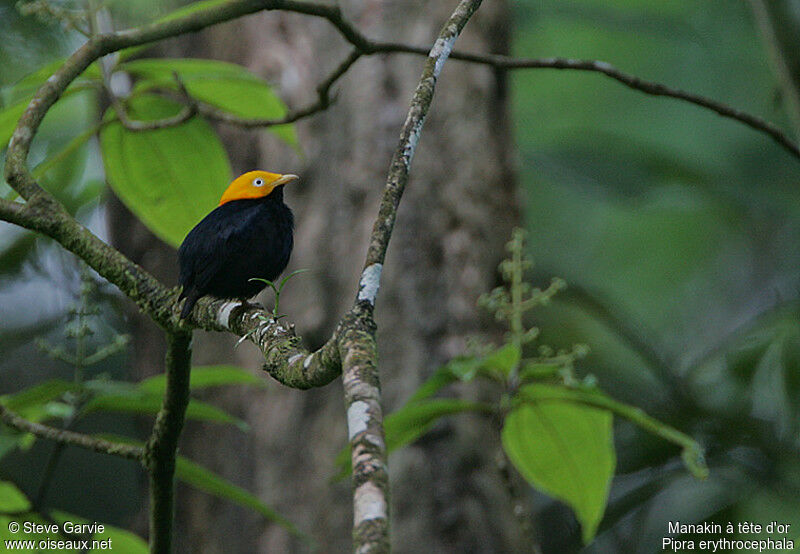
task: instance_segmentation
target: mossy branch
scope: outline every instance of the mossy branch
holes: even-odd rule
[[[135,446],[112,442],[76,432],[56,428],[27,420],[0,404],[0,422],[19,431],[31,433],[38,437],[54,441],[60,444],[76,446],[97,452],[134,460],[142,460],[144,452],[142,448]]]

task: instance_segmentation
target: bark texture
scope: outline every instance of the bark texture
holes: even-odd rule
[[[496,268],[519,211],[513,180],[505,80],[491,69],[452,62],[446,64],[416,157],[386,261],[376,313],[380,367],[386,412],[396,408],[437,365],[464,350],[464,337],[486,329],[486,321],[474,307],[478,295],[494,286]],[[223,129],[235,172],[256,168],[300,174],[301,182],[285,192],[297,220],[296,243],[289,270],[308,267],[311,271],[293,279],[281,300],[282,311],[289,313],[311,348],[321,346],[351,303],[389,163],[424,57],[396,55],[361,58],[337,86],[339,99],[328,111],[297,125],[304,156],[300,157],[267,132]],[[253,492],[313,535],[327,553],[350,550],[351,499],[347,482],[331,484],[334,457],[347,441],[340,381],[322,389],[296,392],[270,381],[267,391],[216,390],[209,399],[251,423],[250,435],[215,425],[189,424],[180,451]],[[391,457],[393,537],[395,552],[487,552],[519,550],[508,501],[493,465],[494,450],[485,437],[495,435],[488,426],[470,418],[440,426],[433,435]],[[316,85],[350,50],[326,22],[292,14],[267,13],[220,26],[161,47],[165,55],[210,57],[242,63],[267,78],[290,105],[299,106],[313,99]],[[251,512],[182,487],[178,490],[178,551],[227,552],[301,552],[304,546],[276,526],[264,525]],[[349,1],[340,2],[345,16],[370,37],[429,46],[456,3]],[[162,278],[175,268],[175,253],[140,231],[131,232],[130,216],[116,203],[111,211],[111,226],[118,248]],[[509,16],[502,2],[485,4],[458,42],[461,50],[506,53]],[[248,344],[234,350],[232,338],[196,332],[194,364],[234,362],[257,369],[259,356]],[[137,323],[136,373],[147,376],[163,359],[156,326]]]

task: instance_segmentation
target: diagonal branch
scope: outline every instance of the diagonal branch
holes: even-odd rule
[[[56,428],[27,420],[4,406],[0,403],[0,421],[17,430],[31,433],[41,438],[52,440],[60,444],[77,446],[98,452],[134,460],[142,460],[144,452],[141,447],[113,442],[72,431]]]

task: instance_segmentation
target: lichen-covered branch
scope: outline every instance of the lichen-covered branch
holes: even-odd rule
[[[409,171],[423,125],[432,101],[436,83],[444,63],[451,53],[454,43],[467,21],[481,3],[462,1],[441,32],[429,54],[420,80],[413,96],[408,114],[402,129],[399,144],[393,155],[377,219],[374,224],[364,269],[360,290],[366,286],[365,280],[369,271],[376,272],[378,265],[382,266],[395,221],[398,206],[408,180]],[[371,305],[369,297],[362,300]]]
[[[193,316],[196,321],[214,321],[215,326],[203,326],[208,330],[228,330],[253,342],[262,352],[265,359],[263,369],[279,382],[293,388],[305,389],[327,385],[341,374],[341,363],[339,357],[337,342],[337,331],[327,343],[314,352],[310,352],[302,346],[302,341],[296,336],[293,325],[285,325],[273,319],[263,310],[257,306],[239,301],[210,301],[202,299],[198,303]]]
[[[0,404],[0,421],[6,425],[20,431],[34,434],[38,437],[54,441],[61,444],[77,446],[98,452],[134,460],[142,460],[144,451],[141,447],[113,442],[72,431],[56,428],[27,420]]]
[[[354,552],[359,553],[385,553],[390,551],[389,522],[389,477],[387,463],[387,454],[383,426],[383,418],[375,336],[375,325],[370,312],[351,313],[348,317],[339,343],[343,369],[343,387],[351,452],[354,517],[353,524]]]
[[[150,476],[150,531],[149,540],[151,554],[170,554],[172,547],[172,528],[174,517],[174,499],[176,456],[179,438],[184,424],[185,414],[189,401],[189,391],[191,360],[191,334],[186,332],[168,333],[168,348],[165,361],[166,371],[166,389],[163,401],[144,451],[143,462]]]
[[[380,283],[381,270],[418,139],[433,97],[437,79],[458,35],[480,4],[482,0],[462,0],[442,29],[430,53],[413,97],[389,171],[379,212],[371,234],[370,243],[353,308],[343,319],[338,332],[339,357],[341,361],[353,475],[353,494],[354,516],[353,531],[354,551],[359,554],[390,552],[389,484],[375,332],[376,328],[373,318],[374,306]]]

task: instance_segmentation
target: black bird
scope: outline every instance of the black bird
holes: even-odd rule
[[[263,281],[250,281],[255,277],[272,281],[287,267],[293,245],[293,213],[283,201],[283,185],[299,178],[291,174],[282,175],[263,171],[251,171],[236,178],[225,191],[218,206],[196,225],[185,238],[178,251],[180,270],[179,281],[183,288],[179,299],[186,298],[180,317],[187,318],[199,297],[209,294],[219,298],[245,300],[254,296],[266,286]]]

